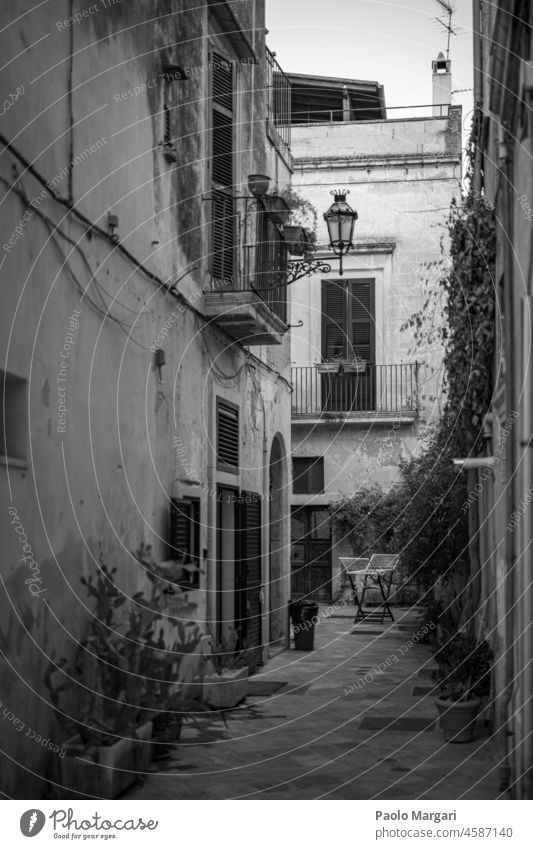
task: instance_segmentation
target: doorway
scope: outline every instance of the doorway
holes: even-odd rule
[[[329,602],[331,598],[331,564],[332,560],[331,525],[329,510],[324,507],[296,507],[292,509],[291,524],[291,598],[308,597],[321,602]]]

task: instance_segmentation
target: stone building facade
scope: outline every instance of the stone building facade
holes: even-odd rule
[[[533,692],[533,589],[531,562],[533,484],[532,307],[531,229],[533,225],[532,172],[533,129],[532,112],[533,75],[531,70],[533,10],[528,2],[490,3],[483,1],[474,5],[474,93],[476,110],[475,161],[473,189],[495,213],[497,246],[495,277],[496,333],[493,401],[484,425],[486,458],[478,458],[470,509],[478,513],[481,574],[481,602],[476,624],[479,636],[489,641],[494,651],[492,707],[502,792],[516,799],[533,799],[533,714],[530,706]]]
[[[287,303],[278,231],[248,184],[249,174],[270,175],[269,195],[289,185],[291,171],[288,126],[273,92],[284,88],[284,75],[265,45],[264,2],[196,4],[188,0],[95,4],[89,11],[79,0],[42,5],[21,16],[20,3],[8,1],[2,10],[9,24],[2,32],[2,53],[9,61],[4,80],[14,98],[2,128],[2,376],[5,411],[1,467],[3,544],[0,627],[2,706],[45,738],[61,742],[61,731],[42,680],[47,664],[72,655],[83,635],[90,608],[80,579],[94,573],[100,560],[117,569],[117,584],[129,596],[147,583],[133,552],[149,544],[157,561],[177,560],[184,567],[176,579],[182,617],[221,637],[236,629],[257,650],[256,663],[268,656],[270,645],[287,641],[286,605],[289,593],[290,364]],[[8,769],[2,769],[4,794],[38,798],[43,781],[58,778],[45,749],[7,720],[0,725],[0,743]]]
[[[332,266],[328,274],[321,269],[291,286],[293,391],[292,422],[293,494],[293,592],[311,592],[325,599],[337,595],[340,585],[339,556],[352,554],[348,541],[337,539],[329,521],[328,508],[340,498],[377,483],[385,491],[397,479],[400,459],[416,452],[426,428],[439,411],[442,352],[438,345],[416,348],[413,328],[405,327],[411,316],[420,310],[438,278],[441,246],[451,202],[461,197],[461,108],[445,103],[435,103],[432,116],[412,118],[386,118],[383,90],[377,82],[290,77],[299,90],[308,89],[309,113],[297,112],[292,126],[293,189],[313,205],[317,215],[317,257]],[[330,249],[323,214],[330,206],[334,190],[350,190],[347,200],[358,213],[353,248],[343,260],[343,276]],[[366,362],[361,373],[324,374],[325,360],[356,355]],[[444,88],[435,86],[439,99]],[[442,319],[437,308],[435,324]],[[434,78],[441,73],[434,65]]]

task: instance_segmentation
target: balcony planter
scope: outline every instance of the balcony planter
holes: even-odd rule
[[[475,722],[477,717],[481,701],[481,698],[474,698],[463,701],[453,701],[449,699],[437,698],[435,702],[440,715],[439,722],[445,740],[449,742],[458,743],[470,742],[474,737]]]
[[[284,228],[283,235],[286,246],[290,254],[294,256],[304,256],[309,246],[309,241],[305,230],[302,226],[286,225]]]
[[[291,210],[286,201],[281,196],[275,195],[265,195],[262,199],[262,201],[268,216],[272,222],[278,225],[284,225],[288,220],[291,214]]]
[[[134,739],[119,739],[111,745],[87,748],[79,735],[75,735],[64,742],[62,746],[68,754],[60,761],[60,780],[68,794],[74,793],[99,798],[112,799],[116,798],[135,782],[140,774],[147,771],[152,756],[152,722],[150,721],[137,728],[133,733]]]
[[[210,707],[220,709],[226,709],[234,707],[246,697],[248,693],[248,667],[233,669],[223,669],[222,671],[214,673],[205,677],[203,687],[203,699]]]
[[[332,373],[340,375],[347,373],[358,374],[365,373],[367,366],[366,360],[358,358],[355,358],[351,360],[344,360],[338,359],[317,364],[317,369],[319,373]]]
[[[339,370],[339,362],[325,362],[317,364],[316,368],[319,373],[330,374],[338,374]]]
[[[350,361],[342,361],[340,365],[341,368],[344,373],[349,373],[362,374],[366,372],[367,364],[366,360],[362,359],[355,359]]]

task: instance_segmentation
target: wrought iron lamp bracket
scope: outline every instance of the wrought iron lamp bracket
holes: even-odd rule
[[[330,264],[321,259],[311,260],[303,259],[290,261],[287,266],[287,284],[291,284],[297,280],[316,272],[325,273],[330,273],[332,269]]]

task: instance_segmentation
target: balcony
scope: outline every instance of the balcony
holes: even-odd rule
[[[329,424],[334,423],[358,423],[398,421],[410,425],[417,416],[418,406],[417,375],[418,363],[403,364],[381,365],[368,364],[362,373],[323,373],[316,367],[293,367],[292,372],[292,418],[295,423]]]
[[[222,291],[211,291],[205,295],[205,315],[215,321],[217,325],[226,331],[236,340],[247,346],[270,345],[280,345],[288,328],[284,321],[272,310],[270,305],[260,293],[251,287],[247,289],[233,289],[225,285]],[[213,285],[216,289],[216,280]]]
[[[246,205],[247,221],[242,248],[242,265],[240,274],[235,272],[236,247],[234,237],[235,201],[231,196],[222,192],[213,192],[213,230],[212,279],[210,290],[205,296],[205,314],[214,321],[237,341],[249,346],[268,345],[280,345],[287,330],[287,249],[279,227],[273,219],[273,214],[260,201],[257,209],[247,201]]]

